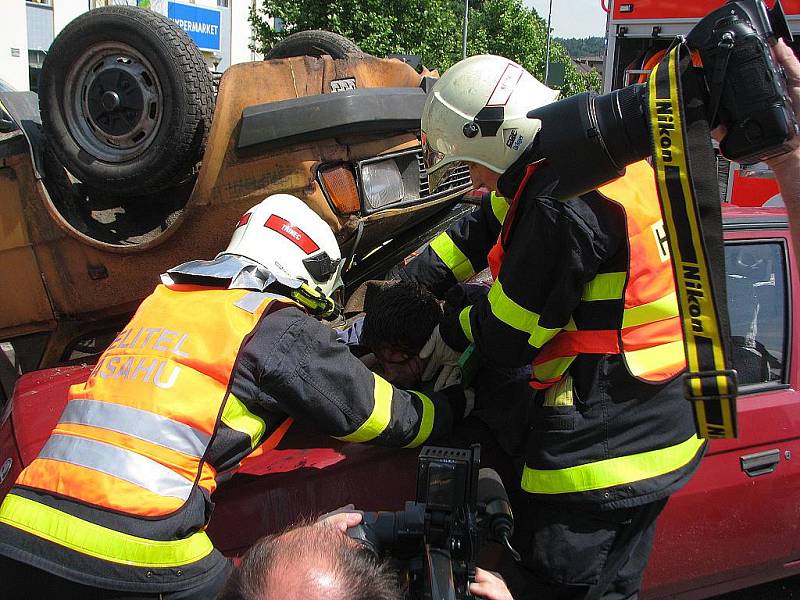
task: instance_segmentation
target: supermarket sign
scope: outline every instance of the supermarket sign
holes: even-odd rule
[[[201,50],[216,51],[221,50],[221,19],[219,10],[174,2],[168,2],[168,17],[186,32]]]

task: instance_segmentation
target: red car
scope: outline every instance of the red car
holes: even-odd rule
[[[792,253],[785,212],[781,209],[748,209],[725,207],[728,300],[734,348],[733,361],[740,374],[739,439],[714,441],[693,481],[671,499],[659,524],[657,541],[645,578],[644,598],[702,598],[798,573],[800,560],[800,395],[795,390],[800,383],[796,356],[800,348],[800,305],[790,292],[800,289],[797,258]],[[351,502],[363,510],[401,509],[405,500],[414,498],[417,453],[341,443],[295,425],[279,449],[247,460],[240,473],[215,493],[216,508],[209,532],[217,546],[228,554],[239,554],[263,534],[279,529],[300,516],[327,511]],[[81,365],[39,371],[23,376],[4,412],[0,432],[0,499],[5,495],[22,468],[37,455],[65,405],[68,387],[85,379],[91,366]]]

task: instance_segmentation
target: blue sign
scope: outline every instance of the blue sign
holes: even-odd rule
[[[176,2],[168,2],[168,17],[186,32],[201,50],[219,51],[221,47],[221,23],[220,11]]]

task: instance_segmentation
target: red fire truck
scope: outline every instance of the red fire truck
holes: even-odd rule
[[[676,36],[687,34],[701,18],[724,3],[724,0],[600,0],[608,15],[607,42],[604,81],[604,90],[608,91],[645,80],[650,70],[657,63]],[[772,174],[764,164],[746,165],[728,161],[719,155],[718,160],[718,172],[722,201],[742,206],[783,206],[782,200]],[[782,4],[792,33],[800,38],[800,0],[782,0]],[[772,7],[774,0],[767,0],[767,4]],[[800,42],[795,41],[795,51],[799,46]]]

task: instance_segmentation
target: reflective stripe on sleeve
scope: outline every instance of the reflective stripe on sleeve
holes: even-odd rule
[[[350,442],[364,442],[369,441],[377,437],[388,427],[391,417],[391,406],[393,394],[393,386],[387,381],[378,375],[373,373],[374,381],[374,405],[371,413],[361,426],[351,433],[345,436],[338,437],[334,436],[337,439]]]
[[[266,424],[261,418],[249,411],[245,405],[233,395],[229,394],[226,401],[221,418],[221,421],[230,428],[245,434],[250,437],[251,448],[255,448],[266,430]]]
[[[470,261],[454,243],[447,233],[441,233],[430,243],[430,247],[445,265],[451,270],[457,281],[464,281],[476,273]]]
[[[509,202],[503,197],[498,195],[494,192],[492,192],[490,198],[491,206],[493,213],[500,224],[503,223],[510,206]]]
[[[684,442],[673,446],[632,455],[608,459],[562,469],[544,470],[532,469],[526,465],[523,472],[522,481],[522,488],[530,493],[545,494],[555,494],[579,492],[607,488],[640,481],[669,473],[683,467],[693,459],[703,444],[703,440],[693,436]]]
[[[466,306],[459,314],[459,321],[463,332],[466,337],[470,342],[474,342],[474,339],[471,328],[470,314],[472,306]]]
[[[506,295],[500,281],[496,280],[490,290],[488,297],[492,312],[496,318],[515,329],[530,334],[529,344],[536,348],[540,348],[557,334],[562,328],[546,328],[539,325],[540,315],[521,306]]]
[[[418,432],[414,439],[404,447],[409,448],[413,448],[417,447],[426,441],[432,432],[435,415],[435,407],[429,397],[422,393],[411,390],[409,391],[419,397],[422,403],[423,411]]]
[[[585,284],[583,294],[581,299],[585,301],[591,301],[612,300],[621,299],[625,288],[626,276],[625,272],[598,273],[589,283]]]
[[[128,482],[161,496],[177,498],[184,501],[188,498],[193,487],[193,482],[182,477],[164,465],[140,454],[108,443],[70,435],[52,434],[37,458],[59,461],[97,471]]]
[[[58,423],[85,425],[113,431],[127,435],[198,458],[203,456],[210,440],[209,435],[188,425],[145,410],[108,402],[86,399],[74,399],[69,402]]]
[[[81,519],[53,508],[14,494],[9,494],[0,507],[0,521],[30,534],[66,547],[82,554],[109,561],[138,567],[177,567],[193,563],[209,555],[213,550],[213,545],[205,532],[198,532],[185,539],[172,541],[149,540],[113,530]]]

